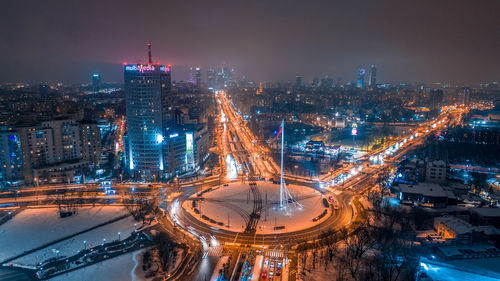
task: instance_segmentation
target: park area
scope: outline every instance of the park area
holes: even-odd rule
[[[112,206],[99,206],[95,207],[79,207],[73,215],[66,217],[61,217],[58,208],[46,208],[26,209],[19,212],[11,219],[0,226],[0,260],[4,266],[14,265],[18,267],[34,268],[42,263],[55,258],[70,257],[79,253],[80,251],[118,240],[123,241],[132,234],[139,225],[124,207]],[[137,280],[137,255],[140,251],[134,251],[79,269],[54,277],[53,280],[88,280],[92,276],[100,276],[107,280]]]

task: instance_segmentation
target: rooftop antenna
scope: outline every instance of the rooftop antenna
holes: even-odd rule
[[[151,48],[151,44],[149,41],[148,46],[148,55],[149,59],[148,61],[148,65],[152,65],[152,59]]]

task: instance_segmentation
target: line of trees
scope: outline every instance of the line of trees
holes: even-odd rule
[[[415,230],[420,228],[427,222],[425,212],[420,209],[415,209],[411,211],[403,211],[382,203],[381,194],[377,193],[368,197],[374,206],[372,210],[366,211],[368,217],[366,222],[353,224],[349,229],[344,227],[337,231],[328,230],[320,234],[315,243],[303,243],[298,246],[300,257],[299,261],[302,265],[301,275],[307,280],[307,275],[313,270],[325,269],[325,271],[330,268],[335,274],[331,279],[340,281],[347,280],[363,280],[384,281],[415,280],[418,267],[418,255],[414,246]]]

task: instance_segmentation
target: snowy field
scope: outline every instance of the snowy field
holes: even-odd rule
[[[72,256],[81,250],[85,247],[91,247],[102,243],[104,238],[108,242],[118,239],[118,232],[120,232],[120,239],[124,239],[128,237],[134,229],[134,223],[136,223],[132,217],[128,217],[101,227],[66,240],[20,258],[15,261],[17,263],[35,265],[49,258],[57,256],[56,255],[53,250],[59,251],[58,255],[63,256]]]
[[[269,234],[283,232],[290,232],[308,228],[326,219],[331,214],[329,209],[327,215],[317,222],[311,221],[316,217],[320,215],[325,209],[320,192],[307,187],[293,185],[289,185],[288,188],[293,198],[297,198],[302,207],[291,205],[287,213],[279,209],[279,197],[280,189],[279,185],[266,182],[257,182],[257,187],[260,192],[263,207],[267,208],[267,212],[263,211],[257,227],[257,233]],[[205,215],[215,221],[224,223],[224,226],[214,225],[219,228],[228,229],[235,231],[243,231],[246,226],[245,221],[236,209],[244,210],[248,214],[252,212],[253,208],[253,195],[248,183],[234,183],[206,193],[203,195],[206,200],[201,203],[200,214],[196,214],[193,209],[191,201],[185,201],[183,206],[190,214],[204,222],[210,224],[208,221],[201,219],[201,215]],[[274,230],[274,226],[286,226],[283,230]],[[228,215],[230,228],[227,227],[228,221]]]
[[[70,217],[60,219],[57,208],[26,209],[13,217],[13,218],[4,224],[0,225],[0,260],[4,260],[11,257],[42,245],[46,243],[80,231],[84,230],[122,215],[127,214],[127,210],[123,207],[105,206],[98,207],[84,207],[78,209],[78,213]],[[101,243],[103,238],[109,235],[106,228],[102,228],[106,231],[102,235],[98,235]],[[110,236],[113,240],[117,238],[117,234],[112,237]],[[120,223],[117,229],[122,229],[122,225]],[[83,247],[83,242],[78,243]],[[125,229],[122,233],[127,233]]]
[[[77,270],[51,278],[50,281],[64,281],[68,280],[75,281],[102,280],[113,281],[134,281],[145,280],[141,273],[142,270],[139,267],[141,255],[140,256],[140,250],[138,251],[126,254]]]

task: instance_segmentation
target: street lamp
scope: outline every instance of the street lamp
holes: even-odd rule
[[[121,239],[120,238],[121,232],[118,232],[118,236],[119,240],[118,238],[119,242]]]
[[[86,250],[86,245],[87,241],[85,240],[83,241],[84,245],[84,250]]]

